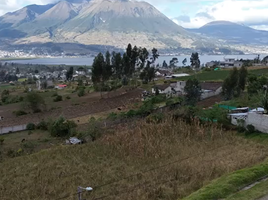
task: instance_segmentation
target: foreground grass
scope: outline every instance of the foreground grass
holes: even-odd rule
[[[259,179],[267,175],[268,175],[268,161],[266,161],[266,162],[260,165],[250,168],[241,170],[233,173],[229,175],[224,176],[214,181],[210,184],[206,186],[198,191],[192,194],[188,197],[183,199],[186,200],[210,200],[226,198],[232,194],[237,192],[248,185],[253,183]],[[240,196],[244,196],[244,193],[241,193],[226,199],[232,199],[232,200],[236,199],[236,197]],[[248,195],[247,199],[252,199],[252,195],[251,198]]]
[[[158,124],[149,124],[139,121],[120,125],[111,130],[95,142],[79,146],[60,146],[31,155],[8,160],[0,164],[0,195],[1,199],[41,199],[57,199],[66,196],[68,200],[77,199],[77,196],[72,196],[76,191],[78,186],[89,186],[94,188],[93,194],[84,194],[83,198],[92,199],[104,196],[108,199],[148,200],[163,199],[181,199],[221,176],[246,167],[262,162],[268,156],[268,150],[266,146],[249,141],[230,132],[225,132],[213,126],[200,126],[197,121],[189,125],[181,121],[174,121],[168,119]]]
[[[265,181],[260,183],[256,185],[250,189],[249,190],[245,190],[230,196],[224,200],[256,200],[261,198],[268,194],[267,190],[268,186],[268,182],[267,180]]]

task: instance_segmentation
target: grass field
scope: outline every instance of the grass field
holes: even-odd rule
[[[10,159],[0,164],[0,172],[2,176],[0,180],[0,193],[1,199],[11,200],[24,199],[56,199],[64,197],[70,200],[77,199],[76,192],[78,186],[93,187],[95,191],[91,194],[84,194],[83,198],[92,199],[104,196],[108,199],[148,200],[163,199],[180,199],[208,184],[211,180],[240,169],[262,162],[268,155],[268,148],[264,145],[249,141],[230,132],[221,130],[213,126],[199,126],[198,122],[188,125],[181,121],[174,122],[168,118],[161,123],[157,124],[150,124],[140,121],[119,125],[112,130],[104,130],[104,135],[94,143],[90,143],[79,146],[59,146],[30,155]]]
[[[223,81],[229,75],[230,71],[231,70],[221,70],[217,71],[210,71],[206,72],[204,71],[200,73],[195,74],[197,75],[192,75],[188,77],[183,77],[176,80],[187,80],[191,78],[196,78],[200,81]],[[251,68],[249,69],[249,73],[250,73],[258,75],[268,75],[268,68]]]

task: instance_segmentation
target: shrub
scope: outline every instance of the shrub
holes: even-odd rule
[[[35,130],[35,124],[33,123],[28,123],[26,127],[27,130]]]
[[[43,120],[42,122],[41,120],[41,122],[37,124],[36,128],[40,130],[48,130],[48,123],[47,122]]]
[[[27,115],[27,113],[26,112],[22,110],[20,110],[12,112],[18,117],[19,116]]]
[[[109,114],[107,118],[107,119],[111,120],[115,120],[117,118],[117,114],[113,112]]]
[[[7,152],[7,156],[11,158],[14,158],[16,155],[15,151],[11,149],[10,148]]]
[[[66,96],[67,101],[68,100],[72,98],[70,96]]]
[[[155,113],[157,114],[152,114],[147,117],[146,120],[147,123],[153,123],[158,124],[156,123],[161,123],[164,118],[164,115],[161,113]]]
[[[58,97],[57,95],[53,101],[55,102],[59,102],[63,100],[62,96],[58,95]]]
[[[51,97],[55,97],[59,96],[56,91],[55,93],[53,93]]]
[[[85,89],[84,88],[80,88],[78,91],[78,96],[81,97],[85,95]]]
[[[77,127],[77,124],[75,122],[66,120],[62,117],[59,117],[57,120],[51,123],[49,129],[51,136],[56,137],[65,137],[69,136],[72,132],[72,128],[73,129]]]
[[[0,145],[3,145],[5,139],[1,137],[0,140]]]
[[[247,134],[251,134],[255,132],[255,127],[252,125],[247,125],[246,129],[247,127]]]

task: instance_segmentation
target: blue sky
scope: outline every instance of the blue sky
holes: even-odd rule
[[[186,28],[197,28],[206,24],[212,21],[219,20],[225,20],[247,25],[252,27],[258,29],[268,30],[268,0],[144,0],[153,5],[176,23]],[[26,5],[33,4],[46,4],[56,0],[0,0],[0,15],[4,14],[5,12],[14,11]]]

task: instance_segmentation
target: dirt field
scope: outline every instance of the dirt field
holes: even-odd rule
[[[90,115],[96,113],[100,113],[111,110],[126,106],[140,101],[141,89],[123,89],[123,88],[116,91],[107,93],[103,93],[101,98],[101,94],[96,92],[88,94],[86,96],[79,98],[77,97],[70,100],[65,100],[61,102],[54,103],[48,106],[46,112],[34,114],[29,114],[24,116],[16,117],[13,113],[14,110],[19,110],[21,105],[19,104],[14,104],[1,107],[0,115],[4,117],[4,120],[0,122],[0,126],[4,127],[22,124],[26,124],[32,122],[37,123],[44,119],[52,118],[56,118],[59,116],[63,116],[68,119],[76,118],[78,117]]]

